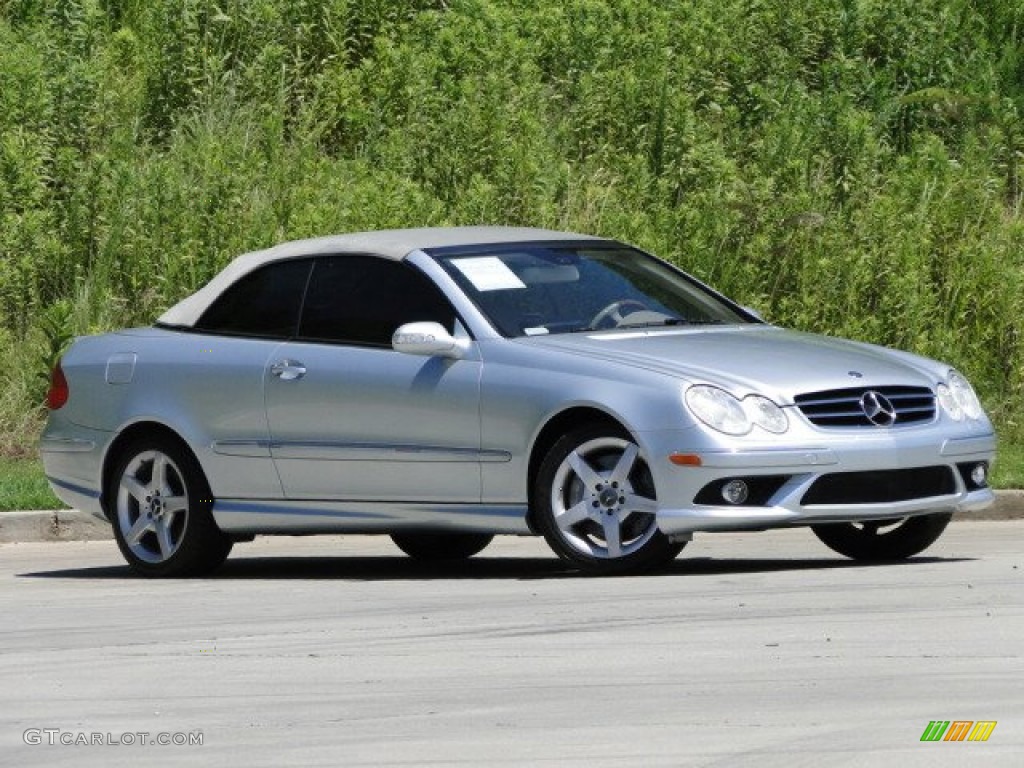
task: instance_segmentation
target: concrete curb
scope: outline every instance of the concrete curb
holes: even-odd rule
[[[984,511],[962,515],[959,519],[970,520],[1011,520],[1024,518],[1024,490],[1004,490],[995,492],[995,503]]]
[[[112,540],[111,526],[91,515],[75,510],[43,510],[45,511],[0,512],[0,543],[64,541]],[[997,491],[994,505],[983,511],[959,515],[955,520],[969,521],[980,520],[1009,520],[1024,519],[1024,490]]]
[[[84,541],[113,539],[111,526],[103,521],[89,514],[75,510],[51,510],[45,511],[0,512],[0,543],[62,541]]]

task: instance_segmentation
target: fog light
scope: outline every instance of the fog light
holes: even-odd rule
[[[741,504],[746,501],[749,495],[749,490],[747,484],[741,480],[731,480],[722,487],[721,494],[724,500],[729,503],[736,505]]]
[[[987,466],[983,463],[979,463],[973,467],[970,477],[975,486],[980,487],[984,487],[987,483]]]

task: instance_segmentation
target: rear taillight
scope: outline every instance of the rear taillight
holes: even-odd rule
[[[67,381],[59,361],[51,371],[51,383],[46,398],[46,405],[48,409],[53,410],[59,409],[67,403],[69,396],[69,389]]]

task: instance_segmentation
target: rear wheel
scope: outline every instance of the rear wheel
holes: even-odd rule
[[[938,539],[950,521],[952,513],[936,513],[894,520],[877,520],[854,523],[833,523],[812,526],[812,530],[819,539],[835,552],[857,560],[875,561],[904,559],[920,553]]]
[[[600,574],[620,574],[650,570],[667,564],[681,551],[684,543],[673,543],[657,528],[657,503],[652,475],[636,444],[624,430],[608,425],[593,425],[576,429],[562,437],[549,451],[539,468],[534,489],[537,523],[549,545],[559,556],[585,571]]]
[[[156,577],[202,575],[223,564],[233,544],[217,527],[212,517],[212,495],[205,477],[195,458],[178,441],[162,436],[148,436],[133,441],[121,452],[107,491],[115,537],[123,555],[132,569],[142,575]]]
[[[457,560],[469,558],[483,550],[493,539],[492,534],[447,532],[424,532],[422,533],[398,533],[390,535],[393,541],[405,554],[416,559],[430,561]]]

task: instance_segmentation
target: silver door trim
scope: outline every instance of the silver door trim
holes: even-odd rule
[[[271,454],[276,459],[299,459],[337,461],[443,462],[472,463],[506,463],[511,461],[511,453],[506,451],[486,450],[472,448],[376,443],[309,442],[291,441],[270,441]]]
[[[233,439],[229,440],[216,441],[211,444],[211,450],[220,455],[259,458],[271,458],[270,441],[266,440],[254,440]]]

